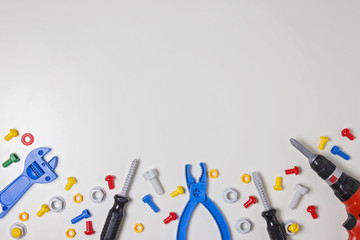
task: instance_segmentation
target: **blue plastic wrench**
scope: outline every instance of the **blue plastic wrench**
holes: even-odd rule
[[[32,184],[37,183],[43,184],[51,182],[57,178],[57,176],[54,171],[57,163],[57,158],[55,155],[48,163],[42,158],[52,149],[48,148],[42,147],[34,150],[29,153],[25,160],[24,167],[24,171],[13,181],[0,192],[0,199],[1,209],[0,218],[3,218],[8,212],[23,195],[29,188]]]
[[[198,203],[201,203],[210,213],[214,219],[219,229],[222,240],[230,240],[230,234],[225,220],[219,210],[211,200],[207,197],[206,192],[206,187],[207,183],[206,178],[206,171],[204,163],[200,163],[201,171],[201,175],[197,184],[194,179],[191,177],[189,164],[185,166],[185,173],[188,190],[189,190],[190,198],[185,207],[180,217],[177,232],[177,240],[185,240],[187,227],[190,217],[194,209]]]

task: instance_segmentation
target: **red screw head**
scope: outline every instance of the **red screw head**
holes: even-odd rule
[[[85,235],[92,235],[94,232],[92,225],[92,221],[86,221],[86,231],[84,231]]]
[[[292,174],[298,175],[299,173],[299,168],[296,166],[295,165],[293,169],[289,169],[285,170],[285,174],[287,175]]]
[[[311,215],[313,219],[317,219],[318,217],[316,211],[316,207],[312,205],[311,205],[307,207],[307,213],[308,211]]]
[[[246,202],[245,202],[243,206],[246,208],[247,208],[251,205],[257,203],[257,201],[255,197],[253,196],[249,196],[249,200]]]
[[[109,175],[105,177],[105,181],[109,182],[108,183],[108,186],[110,190],[113,189],[114,189],[114,181],[115,177],[113,175]]]
[[[173,220],[176,220],[177,219],[177,215],[173,212],[170,212],[168,217],[163,220],[164,223],[166,224]]]
[[[351,141],[354,140],[354,136],[351,134],[349,129],[348,128],[344,128],[341,133],[342,136],[344,137],[348,137]]]

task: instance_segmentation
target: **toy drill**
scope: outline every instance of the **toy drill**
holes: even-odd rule
[[[360,240],[360,192],[359,188],[360,184],[358,181],[344,173],[341,169],[337,167],[330,161],[321,155],[314,154],[309,151],[302,145],[294,139],[290,139],[291,144],[296,148],[304,155],[309,159],[310,166],[320,177],[326,181],[333,190],[337,198],[345,205],[348,216],[347,220],[345,221],[343,225],[347,230],[349,235],[348,240]]]

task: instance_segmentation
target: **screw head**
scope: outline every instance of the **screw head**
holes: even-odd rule
[[[256,203],[257,201],[255,197],[253,196],[249,196],[249,200],[253,203]]]
[[[328,142],[328,138],[325,136],[321,136],[320,139],[321,141]]]
[[[307,212],[309,212],[310,213],[315,211],[316,209],[316,207],[312,205],[311,205],[307,207]]]
[[[334,154],[338,154],[340,150],[340,148],[338,146],[334,145],[331,149],[331,153]]]
[[[151,169],[147,171],[143,174],[144,179],[146,180],[150,180],[154,178],[158,175],[158,173],[157,169]]]
[[[142,201],[145,203],[147,203],[151,201],[151,196],[148,194],[146,195],[142,198]]]
[[[176,220],[177,219],[177,215],[173,212],[171,212],[170,211],[169,216],[172,220]]]

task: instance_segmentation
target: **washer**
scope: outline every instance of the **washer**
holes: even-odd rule
[[[90,200],[94,202],[95,203],[100,203],[104,201],[106,197],[106,193],[104,189],[101,187],[97,186],[93,188],[90,191],[89,196]]]
[[[239,219],[236,222],[235,227],[238,232],[242,234],[245,234],[251,231],[252,223],[249,218],[244,217]]]
[[[65,199],[59,196],[53,196],[49,201],[48,205],[49,205],[50,210],[57,213],[63,211],[66,205]]]
[[[34,139],[33,135],[29,133],[26,133],[22,135],[21,140],[22,143],[27,146],[31,145],[34,141]],[[26,141],[26,138],[29,138],[29,141]]]
[[[222,196],[223,200],[228,203],[233,203],[238,200],[239,195],[238,191],[234,188],[230,187],[228,187],[224,189]]]

